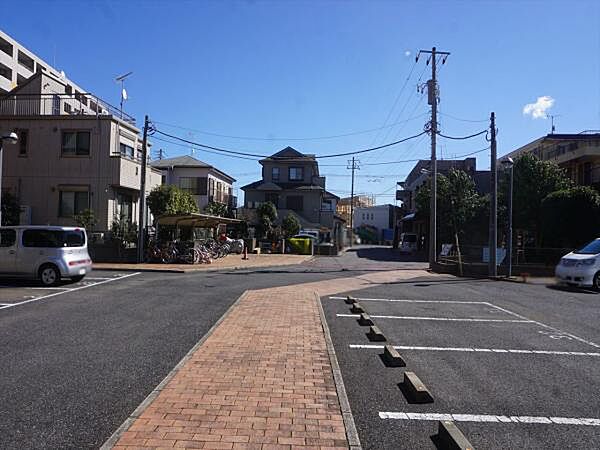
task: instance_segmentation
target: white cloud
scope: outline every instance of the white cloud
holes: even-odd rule
[[[411,55],[411,51],[410,50],[406,50],[404,54],[405,54],[406,57],[409,57]]]
[[[556,100],[549,96],[542,96],[538,97],[536,102],[527,104],[523,108],[523,115],[531,115],[533,119],[543,118],[547,118],[547,112],[554,104]]]

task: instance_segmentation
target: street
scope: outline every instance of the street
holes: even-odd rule
[[[321,300],[362,446],[366,449],[395,448],[434,448],[438,419],[452,419],[476,449],[588,447],[599,438],[599,401],[600,327],[598,323],[599,296],[588,291],[562,290],[549,286],[458,278],[424,273],[425,264],[393,253],[389,248],[360,246],[337,257],[319,257],[298,266],[186,274],[95,271],[83,282],[46,289],[25,281],[2,281],[0,318],[3,374],[0,388],[2,448],[99,448],[185,355],[198,342],[244,291],[287,286],[300,292],[304,289],[322,289]],[[344,300],[348,294],[355,296],[387,338],[387,342],[372,342]],[[414,372],[428,388],[435,402],[418,404],[407,401],[402,384],[404,370]],[[406,367],[387,367],[379,357],[385,344],[394,344],[406,362]],[[328,290],[335,279],[356,280],[363,288],[344,292],[344,287]],[[364,277],[406,272],[405,280],[370,282]]]
[[[453,420],[475,448],[499,449],[510,448],[592,448],[598,440],[600,420],[598,372],[600,368],[600,328],[598,320],[599,296],[585,292],[559,290],[552,287],[483,280],[459,280],[435,281],[423,279],[347,293],[357,299],[386,337],[387,342],[371,342],[366,335],[368,328],[357,323],[358,315],[351,313],[343,295],[322,298],[338,359],[363,447],[367,449],[433,448],[438,420]],[[416,404],[406,399],[403,371],[414,371],[433,396],[433,403]],[[379,356],[385,344],[393,344],[406,362],[406,367],[387,367]]]

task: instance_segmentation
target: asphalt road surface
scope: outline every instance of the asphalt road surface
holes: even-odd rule
[[[452,419],[475,448],[495,449],[518,448],[537,449],[600,448],[600,295],[581,291],[558,290],[552,287],[480,280],[441,280],[424,279],[385,285],[350,293],[358,299],[387,338],[387,343],[371,342],[366,335],[367,327],[360,327],[340,296],[322,300],[362,445],[366,449],[398,449],[433,448],[439,419]],[[402,383],[404,370],[414,371],[432,394],[434,403],[412,404],[405,396]],[[380,357],[385,343],[393,344],[405,359],[407,367],[387,368]]]
[[[99,448],[105,441],[245,290],[315,281],[361,273],[360,268],[369,266],[373,271],[376,262],[358,261],[355,251],[341,257],[321,259],[299,266],[242,271],[180,274],[148,273],[132,274],[94,271],[84,282],[52,289],[42,289],[28,282],[0,281],[0,368],[0,448],[14,449],[45,448]]]

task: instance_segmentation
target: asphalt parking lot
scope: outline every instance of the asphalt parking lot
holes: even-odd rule
[[[600,295],[587,292],[483,280],[460,280],[434,281],[424,279],[348,293],[357,299],[386,338],[386,342],[372,342],[367,336],[368,326],[361,326],[342,296],[321,298],[327,319],[361,442],[365,449],[434,448],[439,420],[452,420],[475,448],[497,449],[516,448],[556,449],[569,448],[600,448],[600,301]],[[413,371],[431,392],[434,402],[417,404],[407,398],[403,380],[404,371]],[[384,344],[392,344],[406,361],[406,367],[387,367],[380,357]]]

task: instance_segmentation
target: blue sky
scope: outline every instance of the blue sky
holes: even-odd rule
[[[414,52],[434,46],[452,53],[438,73],[441,96],[439,124],[443,133],[460,137],[487,128],[487,122],[466,122],[455,118],[485,121],[493,110],[497,116],[499,156],[550,131],[550,120],[523,114],[524,106],[548,95],[538,114],[556,114],[557,133],[600,128],[600,3],[591,1],[405,2],[283,1],[277,2],[143,1],[97,1],[18,1],[11,14],[2,16],[2,29],[86,89],[117,106],[120,90],[113,78],[128,71],[134,72],[125,85],[130,96],[124,108],[142,124],[145,113],[164,131],[205,144],[269,155],[288,145],[308,154],[326,155],[374,146],[419,133],[428,119],[427,101],[415,88],[431,76],[424,57],[415,65]],[[362,164],[356,180],[356,193],[376,194],[378,203],[392,202],[395,183],[402,180],[415,163],[378,164],[393,161],[430,157],[429,139],[425,137],[358,157]],[[220,156],[197,149],[195,156],[236,177],[240,187],[261,177],[258,162]],[[327,175],[327,189],[343,197],[350,192],[350,179],[345,157],[321,160],[321,173]],[[464,141],[441,140],[437,154],[444,158],[466,154],[487,147],[484,137]],[[189,153],[191,149],[154,140],[154,149],[163,148],[169,157]],[[478,153],[478,168],[489,168],[489,151]],[[377,129],[381,130],[330,139],[312,139]],[[205,133],[242,137],[226,138]]]

